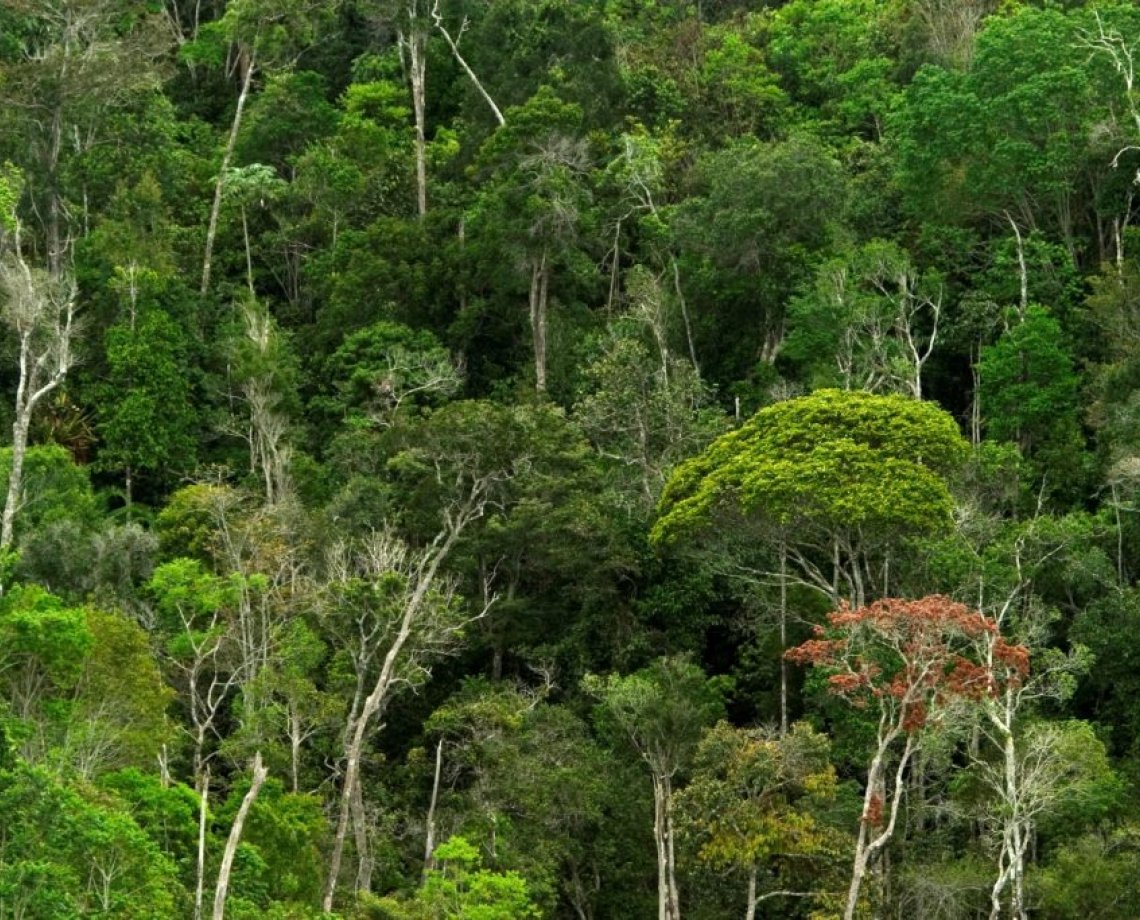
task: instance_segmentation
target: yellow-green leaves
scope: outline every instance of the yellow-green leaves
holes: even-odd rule
[[[942,477],[960,467],[968,448],[952,418],[938,407],[899,396],[882,396],[859,392],[824,390],[763,409],[741,428],[716,440],[703,454],[681,465],[670,479],[660,505],[661,515],[652,532],[653,541],[663,543],[708,527],[723,513],[758,517],[779,528],[820,527],[830,530],[857,528],[892,533],[925,533],[949,524],[953,501]]]

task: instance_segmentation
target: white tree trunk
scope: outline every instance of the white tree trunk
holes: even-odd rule
[[[425,850],[424,863],[424,874],[434,868],[434,856],[436,827],[435,816],[441,780],[443,745],[444,741],[440,739],[437,743],[432,790],[426,821]]]
[[[757,900],[757,867],[754,865],[750,867],[748,879],[746,909],[745,920],[755,920],[758,901]]]
[[[869,771],[864,800],[864,807],[857,839],[847,902],[844,913],[844,920],[854,920],[862,886],[867,874],[871,859],[883,849],[893,836],[902,799],[904,774],[915,747],[914,737],[908,734],[906,744],[893,778],[893,784],[888,797],[886,786],[886,753],[901,731],[896,726],[881,738]],[[890,817],[884,829],[872,838],[868,818],[876,813],[882,818],[889,798]],[[875,798],[880,800],[875,808]]]
[[[27,444],[30,412],[20,411],[13,425],[13,437],[11,463],[7,492],[0,529],[0,548],[8,549],[12,544],[14,539],[14,522],[17,510],[22,503],[22,473]]]
[[[199,783],[200,798],[196,874],[194,920],[201,920],[203,913],[206,848],[206,834],[208,807],[209,783],[209,773],[208,768],[203,774]]]
[[[431,14],[436,27],[446,41],[457,63],[472,82],[476,89],[488,105],[500,127],[505,125],[505,117],[495,102],[459,51],[458,42],[450,33],[443,23],[442,14],[439,9],[439,0],[435,0]],[[459,33],[460,38],[467,27],[467,22],[465,19]]]
[[[409,30],[406,36],[402,32],[398,34],[398,41],[401,47],[407,50],[407,69],[411,86],[415,129],[417,208],[418,217],[422,220],[427,213],[426,148],[426,67],[425,36],[419,26],[418,0],[410,0],[408,7]]]
[[[532,260],[532,274],[529,301],[536,382],[536,390],[541,393],[546,392],[547,378],[547,307],[549,270],[547,260],[547,253],[544,248],[538,260]]]
[[[248,60],[227,143],[215,183],[214,196],[207,231],[200,288],[200,293],[203,297],[208,292],[211,274],[212,256],[215,243],[225,182],[225,175],[233,155],[242,120],[244,109],[249,95],[256,66],[255,54],[251,52]]]
[[[225,904],[228,892],[228,885],[235,855],[249,811],[259,794],[268,774],[267,768],[263,765],[260,750],[253,760],[251,785],[244,798],[232,826],[223,855],[216,886],[212,920],[224,920]]]
[[[654,796],[654,832],[657,856],[659,920],[680,920],[679,892],[676,880],[672,819],[671,783],[668,777],[655,774],[652,779]]]

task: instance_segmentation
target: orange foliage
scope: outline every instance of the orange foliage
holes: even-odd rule
[[[883,825],[883,819],[884,803],[882,798],[879,794],[875,794],[870,797],[863,819],[871,827],[878,828]]]
[[[846,603],[828,616],[828,628],[816,630],[816,637],[785,653],[788,660],[804,665],[825,669],[829,690],[862,708],[872,701],[896,714],[892,719],[907,732],[916,732],[928,724],[932,711],[956,699],[975,701],[998,694],[1004,686],[1024,680],[1029,671],[1029,651],[1023,646],[1010,644],[999,635],[997,625],[978,611],[943,595],[932,595],[915,600],[886,598],[854,610]]]

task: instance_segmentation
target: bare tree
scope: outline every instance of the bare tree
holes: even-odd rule
[[[457,35],[453,37],[451,33],[445,25],[443,15],[440,9],[440,0],[434,0],[431,12],[433,22],[452,52],[453,57],[471,81],[481,96],[488,105],[500,127],[506,124],[504,115],[489,93],[460,52],[459,45],[463,35],[469,26],[469,20],[465,17],[460,25]]]
[[[240,305],[245,337],[238,346],[244,366],[240,370],[240,390],[246,406],[247,416],[242,434],[249,444],[251,469],[263,482],[266,506],[273,506],[286,500],[293,493],[289,469],[293,451],[287,440],[289,418],[284,405],[284,391],[287,385],[282,378],[288,371],[289,353],[281,334],[268,311],[252,298]]]
[[[32,417],[38,405],[62,384],[67,374],[77,361],[74,346],[76,331],[77,288],[74,279],[68,276],[54,276],[32,268],[23,257],[17,244],[16,253],[0,261],[0,294],[4,295],[3,318],[17,339],[18,379],[14,410],[11,466],[6,497],[0,525],[0,549],[8,549],[13,543],[15,518],[23,501],[22,474]]]
[[[473,619],[459,608],[452,581],[444,575],[441,568],[465,530],[484,513],[490,499],[490,489],[498,474],[475,477],[466,493],[446,510],[442,529],[428,546],[416,551],[389,532],[377,532],[361,545],[337,544],[329,560],[328,607],[347,619],[349,650],[356,672],[356,687],[346,720],[343,738],[345,762],[337,821],[322,907],[331,912],[351,818],[356,827],[358,869],[356,884],[358,890],[368,890],[372,867],[365,833],[360,772],[368,729],[399,687],[419,684],[430,675],[431,660],[458,644],[461,628]]]
[[[925,29],[927,46],[931,54],[941,61],[963,68],[968,66],[973,54],[975,38],[985,17],[996,8],[995,0],[919,0],[914,6],[914,14]]]
[[[441,350],[416,351],[396,345],[384,354],[385,367],[375,385],[375,397],[369,407],[368,418],[377,425],[385,428],[392,427],[401,416],[401,406],[419,398],[437,398],[453,396],[461,388],[463,377],[452,358]]]
[[[836,260],[825,265],[817,277],[815,293],[804,300],[806,304],[814,299],[825,305],[827,321],[840,323],[835,362],[845,388],[882,392],[902,392],[921,400],[923,371],[937,343],[942,310],[942,286],[922,279],[904,252],[893,245],[873,241],[849,259]]]

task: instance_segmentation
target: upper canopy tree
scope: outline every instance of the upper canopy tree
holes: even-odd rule
[[[825,145],[804,134],[766,145],[745,139],[703,158],[696,169],[700,192],[677,207],[670,223],[682,255],[681,266],[687,295],[693,298],[698,352],[717,354],[717,365],[706,368],[710,378],[731,379],[759,361],[771,362],[779,352],[785,331],[784,304],[810,275],[816,257],[832,252],[849,195],[841,166]]]
[[[263,3],[258,0],[229,0],[224,16],[197,40],[188,55],[192,59],[200,57],[206,60],[218,57],[221,48],[227,48],[227,63],[232,51],[236,69],[241,75],[241,87],[214,186],[213,202],[207,227],[200,290],[203,297],[209,289],[213,253],[227,172],[234,154],[245,108],[255,76],[260,69],[291,66],[304,47],[311,45],[333,9],[333,4],[324,0],[290,0],[286,2]]]
[[[922,746],[924,732],[939,730],[947,713],[958,703],[978,704],[1028,676],[1029,656],[1027,648],[1004,641],[994,620],[944,596],[934,595],[911,601],[891,597],[854,610],[845,605],[828,616],[830,628],[817,627],[817,636],[788,653],[789,659],[820,669],[826,677],[828,692],[849,700],[853,707],[867,710],[878,726],[864,791],[864,799],[844,920],[854,920],[860,901],[860,891],[871,862],[893,837],[905,788],[904,779],[909,760]],[[888,766],[891,750],[902,744],[893,777]]]
[[[934,405],[898,396],[822,389],[810,395],[764,408],[737,430],[718,438],[704,453],[679,466],[667,484],[659,507],[662,514],[650,534],[655,543],[667,543],[740,516],[760,524],[798,567],[800,581],[820,591],[835,603],[846,596],[861,605],[869,595],[887,591],[891,550],[907,537],[950,527],[953,502],[944,478],[963,462],[968,448],[952,417]]]
[[[75,180],[83,171],[75,165],[102,143],[114,123],[112,113],[125,108],[159,84],[157,63],[166,43],[157,19],[146,2],[124,0],[6,0],[18,53],[0,61],[0,160],[9,155],[27,172],[26,202],[42,234],[47,266],[54,276],[63,272],[72,237],[79,233],[78,213],[87,214],[89,188],[75,189]]]
[[[989,220],[1007,228],[1011,220],[1023,228],[1038,229],[1063,242],[1075,262],[1081,224],[1092,217],[1084,207],[1092,199],[1077,192],[1092,186],[1096,197],[1111,171],[1089,161],[1089,138],[1105,131],[1115,86],[1098,86],[1098,71],[1090,65],[1089,48],[1080,46],[1085,14],[1026,5],[1009,16],[993,16],[979,36],[971,68],[962,73],[929,66],[920,70],[907,92],[897,125],[901,188],[915,214],[941,214],[947,222]]]

